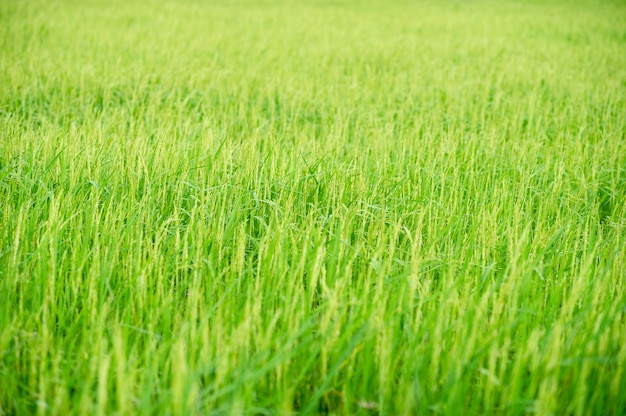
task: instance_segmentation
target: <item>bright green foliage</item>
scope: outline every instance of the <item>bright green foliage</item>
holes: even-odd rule
[[[259,1],[195,0],[166,1],[0,1],[0,414],[421,414],[618,414],[626,412],[626,6],[622,1]]]

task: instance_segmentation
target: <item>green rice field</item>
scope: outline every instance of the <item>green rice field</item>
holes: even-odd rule
[[[465,1],[351,0],[0,0],[0,415],[626,415],[626,3],[620,0],[469,0]]]

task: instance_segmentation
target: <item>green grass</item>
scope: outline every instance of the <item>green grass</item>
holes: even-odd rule
[[[624,414],[626,406],[626,7],[621,1],[414,2],[410,1],[70,1],[0,1],[0,415],[25,414],[450,414]]]

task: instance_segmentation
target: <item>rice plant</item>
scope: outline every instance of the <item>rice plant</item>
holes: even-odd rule
[[[213,414],[218,415],[405,414],[622,414],[626,412],[626,7],[621,1],[425,1],[153,0],[149,1],[5,0],[0,3],[0,414]]]

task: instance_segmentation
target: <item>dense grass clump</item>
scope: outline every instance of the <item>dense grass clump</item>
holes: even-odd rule
[[[626,412],[626,8],[620,1],[489,2],[337,1],[28,1],[0,1],[0,414],[490,414],[618,414]]]

